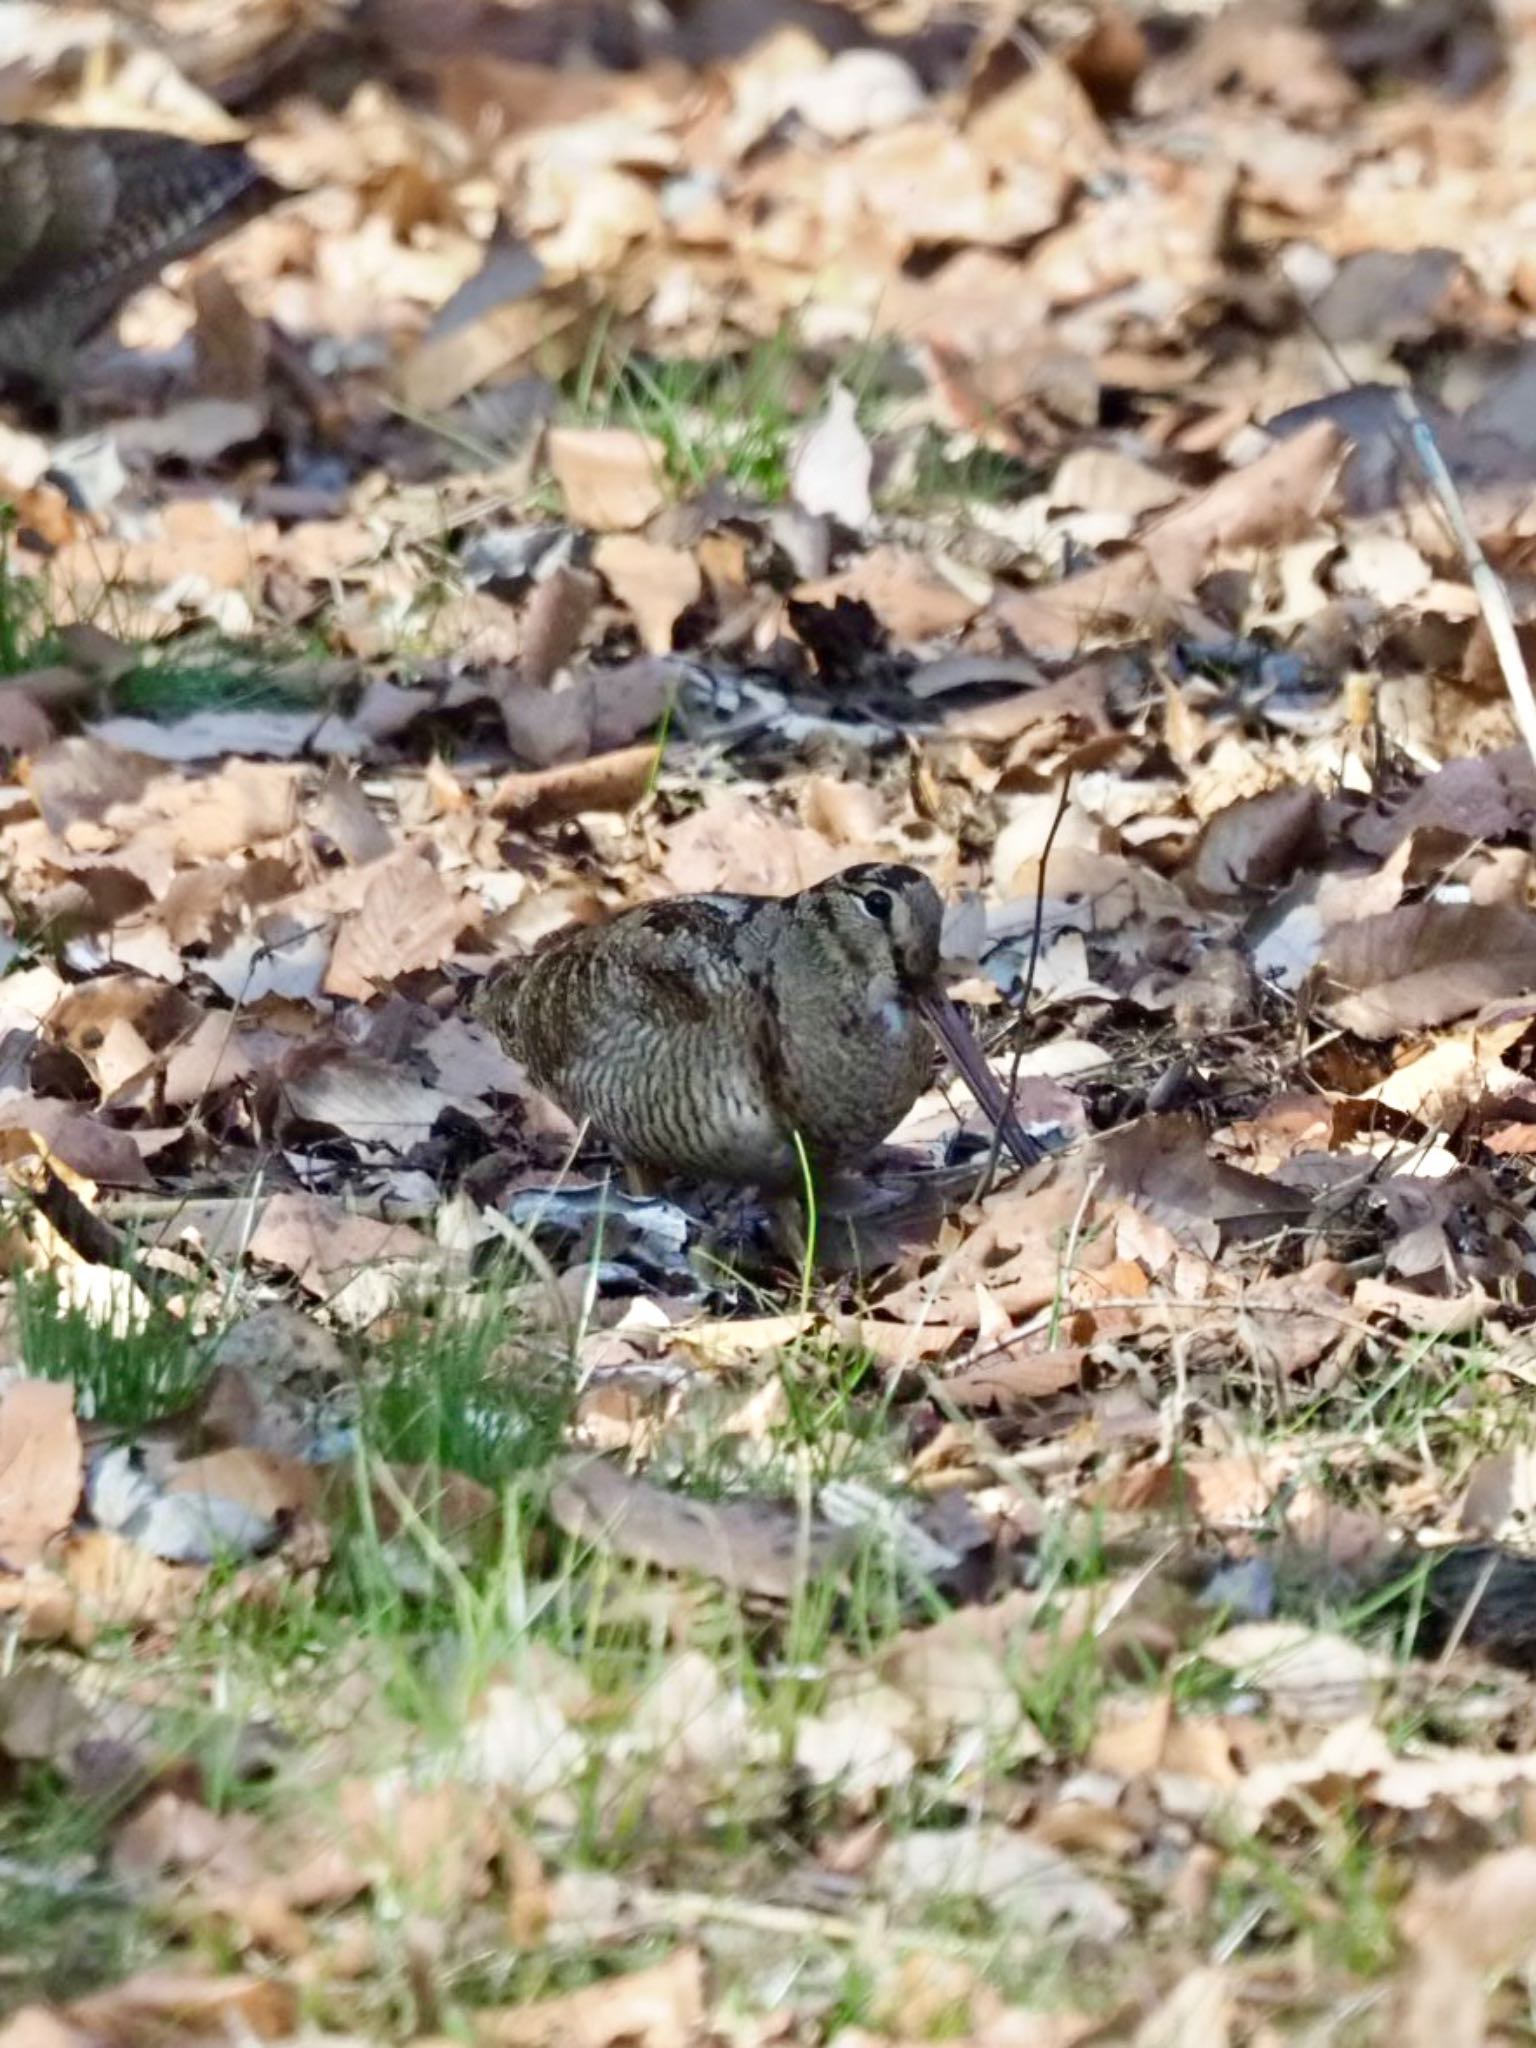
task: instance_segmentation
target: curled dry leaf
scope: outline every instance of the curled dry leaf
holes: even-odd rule
[[[584,760],[525,773],[508,773],[498,784],[488,804],[491,815],[511,819],[528,828],[585,812],[620,812],[629,810],[643,798],[658,766],[659,752],[654,744],[618,748]]]
[[[855,531],[861,531],[873,514],[870,486],[873,470],[873,451],[858,424],[856,399],[844,385],[835,382],[829,391],[825,411],[801,436],[791,453],[789,465],[790,486],[797,503],[809,514],[826,516]]]
[[[261,2041],[279,2041],[290,2036],[299,2019],[298,1992],[277,1978],[251,1975],[214,1976],[168,1968],[143,1972],[99,1993],[74,2001],[64,2009],[66,2019],[84,2029],[90,2038],[124,2048],[150,2040],[175,2042],[225,2038],[235,2030]]]

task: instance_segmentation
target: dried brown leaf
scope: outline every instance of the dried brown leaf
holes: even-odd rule
[[[1364,1037],[1382,1038],[1445,1023],[1475,1011],[1484,1003],[1525,994],[1536,982],[1536,915],[1509,905],[1425,902],[1333,927],[1326,937],[1323,960],[1327,981],[1326,1007],[1338,1023]]]
[[[415,849],[407,848],[369,866],[369,884],[358,911],[345,920],[338,934],[323,985],[325,993],[365,1001],[410,971],[438,966],[451,955],[461,932],[476,920],[472,902],[448,887],[436,868]]]
[[[938,1382],[940,1404],[961,1409],[1008,1414],[1080,1384],[1087,1351],[1080,1347],[1032,1352],[1014,1351],[967,1366]]]
[[[591,811],[621,812],[631,809],[644,795],[657,767],[658,751],[654,745],[638,745],[595,755],[588,759],[525,773],[512,772],[500,779],[488,802],[490,815],[514,819],[527,827]]]
[[[568,515],[575,524],[602,533],[634,531],[663,509],[666,503],[664,446],[656,438],[626,429],[558,427],[547,436],[547,454]]]
[[[805,1525],[792,1508],[768,1501],[732,1500],[712,1503],[685,1497],[623,1474],[608,1464],[596,1460],[567,1463],[550,1499],[555,1518],[570,1535],[663,1570],[691,1573],[719,1580],[741,1592],[782,1600],[791,1598],[808,1572],[824,1578],[850,1548],[847,1533],[819,1524]]]
[[[536,585],[522,617],[518,670],[522,679],[536,688],[545,689],[574,655],[600,593],[597,581],[591,574],[562,562]]]
[[[191,2044],[241,2031],[259,2040],[279,2041],[290,2035],[298,2021],[299,2001],[296,1990],[276,1978],[238,1975],[216,1977],[168,1968],[147,1970],[104,1991],[72,2002],[64,2010],[68,2019],[111,2048],[144,2048],[145,2042]]]
[[[1289,1622],[1252,1622],[1232,1626],[1203,1646],[1202,1655],[1262,1690],[1281,1716],[1314,1723],[1344,1723],[1370,1711],[1393,1668],[1389,1659],[1370,1651],[1345,1636]]]
[[[250,1230],[247,1247],[250,1257],[290,1270],[309,1293],[322,1297],[334,1293],[348,1278],[390,1264],[426,1258],[435,1251],[431,1241],[408,1225],[384,1222],[349,1212],[342,1202],[317,1195],[284,1193],[268,1198]],[[236,1204],[231,1207],[243,1210],[249,1222],[249,1204]],[[239,1230],[239,1219],[231,1214],[230,1228]]]
[[[575,1992],[508,2008],[483,2010],[475,2015],[475,2038],[487,2048],[621,2048],[688,2048],[700,2036],[706,2016],[703,1956],[694,1947],[680,1947],[661,1965],[613,1977]]]
[[[1237,802],[1208,819],[1191,863],[1190,880],[1206,900],[1222,901],[1254,890],[1273,890],[1293,880],[1300,871],[1318,863],[1327,851],[1321,799],[1313,789],[1278,790]]]
[[[349,862],[359,866],[384,857],[395,845],[391,833],[363,793],[354,775],[337,759],[329,767],[313,810],[313,823]]]
[[[68,1383],[16,1379],[0,1393],[0,1568],[18,1573],[37,1561],[73,1521],[82,1486],[82,1449],[74,1408],[74,1389]]]
[[[617,599],[631,611],[644,646],[653,653],[666,653],[672,648],[676,621],[702,596],[703,578],[695,556],[681,548],[668,547],[631,534],[608,534],[594,546],[593,561]]]

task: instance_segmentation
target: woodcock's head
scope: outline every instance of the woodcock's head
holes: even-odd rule
[[[813,938],[811,950],[846,985],[853,981],[867,1003],[909,1005],[923,1017],[1021,1164],[1034,1164],[1041,1155],[1037,1143],[1021,1128],[961,1013],[948,998],[940,981],[942,902],[933,885],[919,870],[901,863],[865,863],[851,867],[791,899],[791,916],[801,932]]]
[[[817,935],[821,952],[846,961],[848,970],[872,985],[893,979],[902,991],[913,995],[934,987],[939,969],[943,904],[931,882],[917,869],[902,863],[868,863],[854,865],[793,899],[793,914]]]

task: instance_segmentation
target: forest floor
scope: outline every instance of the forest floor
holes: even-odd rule
[[[981,2048],[1536,2040],[1536,1598],[1490,1643],[1477,1567],[1449,1601],[1434,1559],[1457,1543],[1529,1548],[1535,1502],[1535,779],[1456,522],[1421,477],[1426,442],[1522,623],[1536,563],[1536,18],[1520,5],[983,6],[700,0],[688,7],[161,0],[111,7],[0,5],[0,116],[240,136],[295,196],[138,296],[83,361],[66,437],[13,408],[0,423],[0,949],[0,2048],[336,2039],[592,2048],[970,2042]],[[751,1206],[683,1185],[641,1200],[468,1014],[475,977],[568,921],[687,891],[793,891],[862,859],[915,861],[946,895],[949,976],[1047,1161],[989,1174],[989,1130],[945,1076],[819,1215],[809,1255],[787,1262]]]

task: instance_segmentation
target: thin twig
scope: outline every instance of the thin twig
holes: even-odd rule
[[[1393,393],[1395,408],[1406,429],[1413,454],[1460,548],[1508,691],[1516,722],[1531,759],[1536,763],[1536,702],[1506,589],[1474,535],[1454,480],[1411,389],[1399,389]]]
[[[1496,1570],[1502,1559],[1500,1553],[1491,1551],[1484,1562],[1476,1582],[1461,1605],[1438,1660],[1437,1668],[1443,1672],[1449,1669],[1462,1643],[1468,1628],[1484,1598]]]
[[[1073,776],[1069,768],[1063,778],[1058,804],[1044,843],[1039,862],[1029,956],[1023,985],[1017,1003],[1018,1021],[1021,1025],[1027,1013],[1042,943],[1046,885],[1049,861],[1057,834],[1065,816]],[[994,1130],[992,1142],[976,1199],[984,1199],[995,1179],[1003,1140],[1003,1126],[1000,1120]],[[1006,1104],[1012,1111],[1024,1047],[1022,1030],[1015,1033],[1013,1058],[1005,1093]]]
[[[1518,729],[1532,759],[1536,763],[1536,702],[1505,587],[1474,534],[1457,486],[1412,390],[1403,386],[1392,392],[1392,404],[1404,433],[1396,438],[1414,459],[1461,552],[1503,675]],[[1340,354],[1294,285],[1272,264],[1271,273],[1282,280],[1302,318],[1326,356],[1344,389],[1360,389]]]

